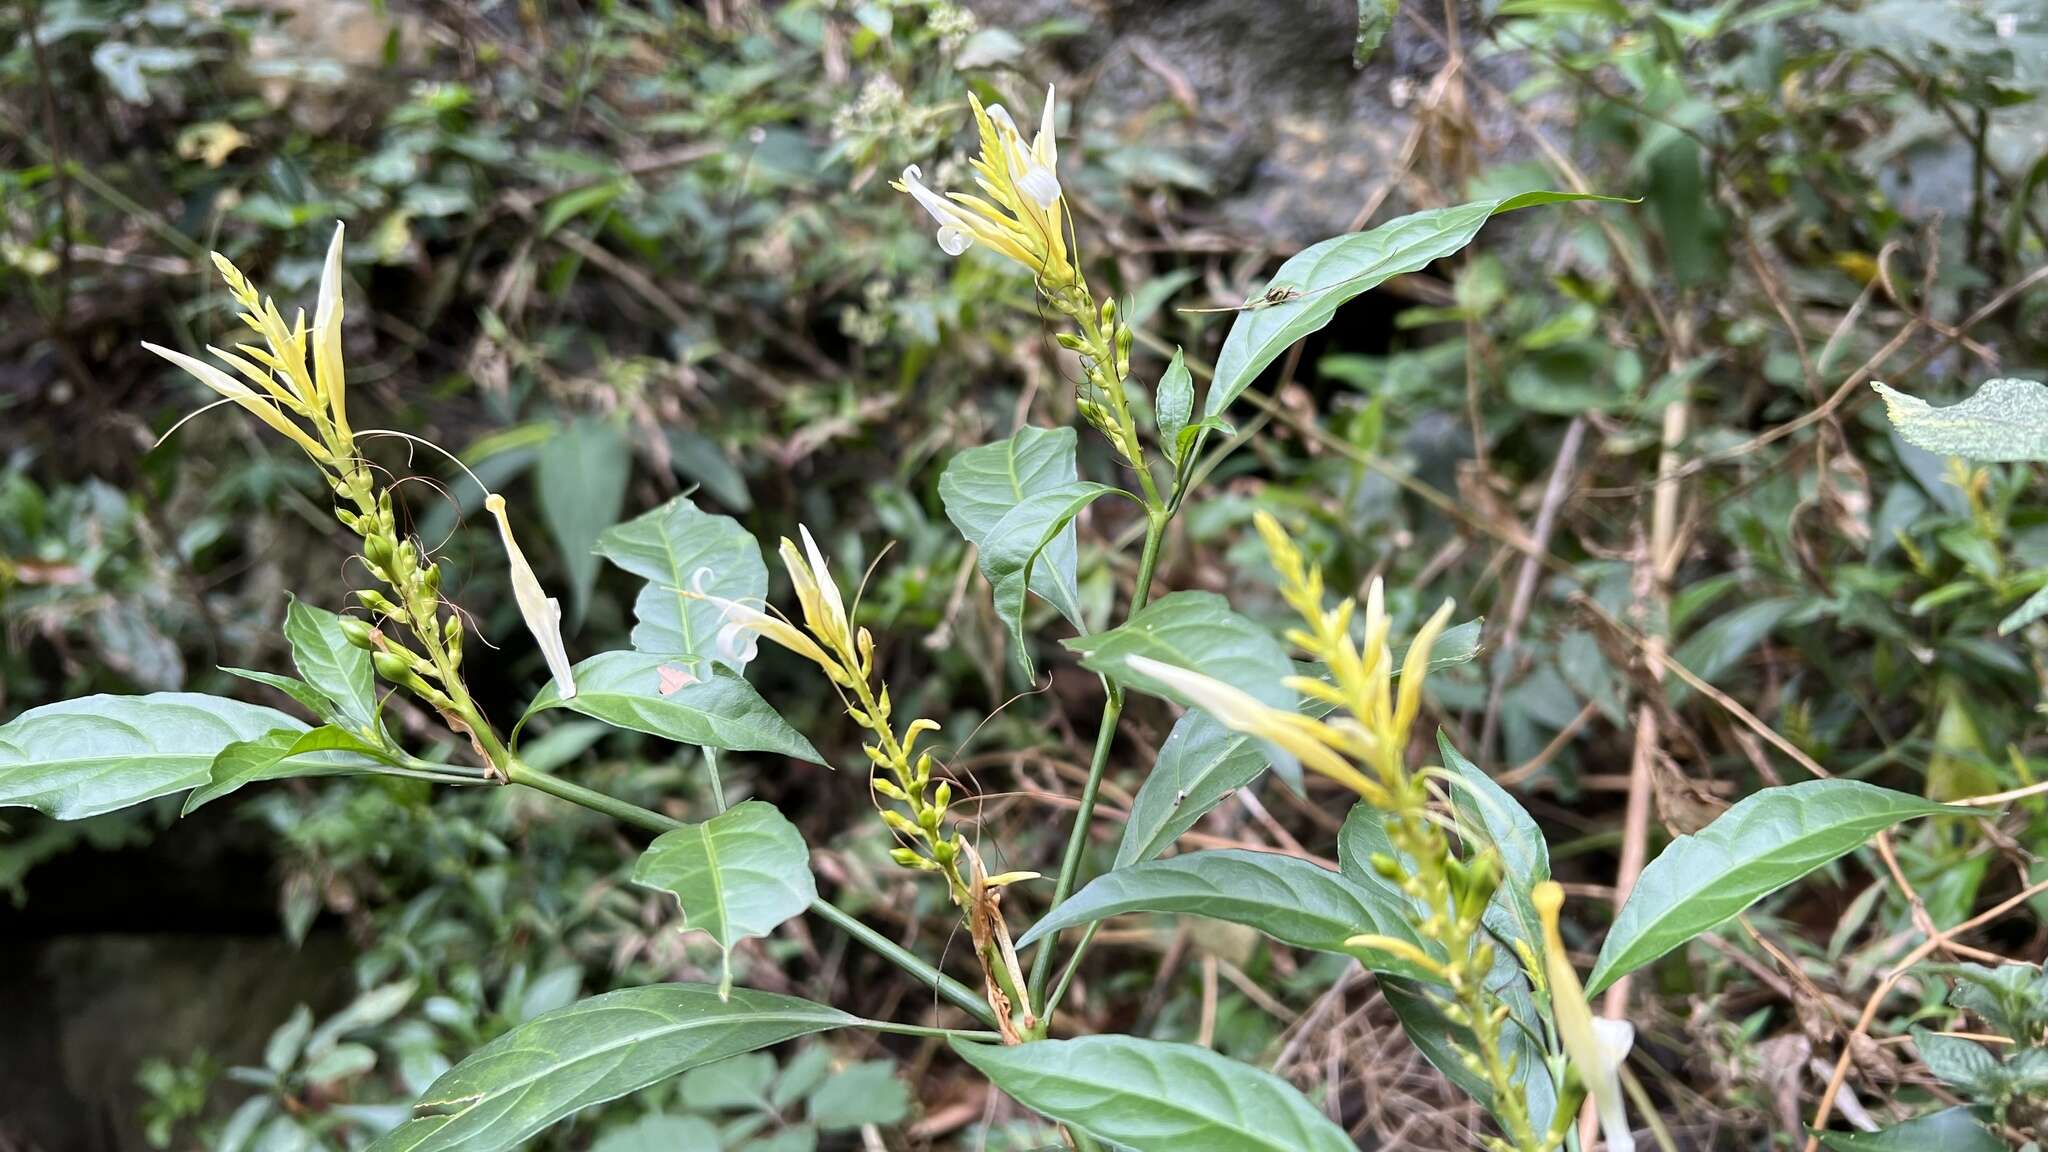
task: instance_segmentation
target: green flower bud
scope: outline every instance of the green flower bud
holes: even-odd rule
[[[417,679],[413,666],[413,658],[402,650],[385,650],[372,653],[373,667],[380,677],[395,683],[408,684]]]
[[[344,615],[339,617],[339,627],[348,643],[358,648],[374,651],[376,630],[369,622],[356,617]]]

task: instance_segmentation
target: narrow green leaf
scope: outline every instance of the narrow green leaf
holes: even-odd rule
[[[299,679],[272,673],[229,666],[221,666],[220,670],[242,679],[261,684],[283,693],[302,706],[311,714],[324,718],[324,712],[332,707],[332,703],[319,690]]]
[[[208,778],[188,795],[181,809],[182,816],[254,782],[295,777],[351,774],[377,771],[388,759],[384,749],[344,729],[329,724],[309,730],[282,728],[255,739],[227,745],[213,760]]]
[[[703,658],[673,658],[621,650],[589,658],[573,667],[578,694],[564,702],[551,681],[534,700],[529,712],[564,707],[613,725],[691,745],[727,750],[773,752],[821,764],[825,763],[809,742],[793,728],[737,673]]]
[[[1424,974],[1414,966],[1381,953],[1349,948],[1345,941],[1359,934],[1375,934],[1415,943],[1402,900],[1385,888],[1361,885],[1306,860],[1272,853],[1220,849],[1134,864],[1099,876],[1038,922],[1017,943],[1021,949],[1068,928],[1134,912],[1197,915],[1251,927],[1289,946],[1356,957],[1370,969],[1418,977]]]
[[[214,758],[227,746],[281,729],[305,731],[305,724],[277,710],[233,700],[190,693],[159,693],[140,696],[96,695],[30,709],[0,728],[0,807],[28,806],[65,821],[118,809],[207,782]]]
[[[533,1018],[479,1049],[435,1081],[414,1108],[415,1117],[372,1143],[370,1152],[503,1152],[582,1108],[623,1096],[698,1066],[800,1037],[859,1023],[857,1018],[829,1007],[784,996],[740,988],[724,999],[709,985],[665,984],[609,992]]]
[[[1056,1121],[1133,1152],[1356,1152],[1351,1139],[1287,1082],[1267,1072],[1199,1047],[1107,1034],[1072,1040],[1042,1040],[1009,1047],[953,1041],[954,1051],[1017,1101]]]
[[[1189,424],[1193,414],[1194,388],[1192,375],[1186,366],[1182,349],[1176,347],[1173,357],[1161,377],[1156,393],[1155,404],[1157,440],[1165,449],[1170,460],[1177,465],[1183,460],[1184,452],[1179,445],[1181,433]]]
[[[1954,404],[1938,408],[1876,381],[1871,386],[1884,398],[1890,420],[1907,442],[1932,453],[1986,462],[2048,461],[2048,385],[2029,380],[2008,378],[1987,381],[1973,396]]]
[[[379,730],[375,679],[368,652],[349,643],[342,631],[338,614],[292,597],[288,605],[283,631],[291,649],[293,662],[304,682],[318,691],[331,707],[318,711],[323,719],[357,733],[373,733]]]
[[[1818,1132],[1822,1146],[1834,1152],[2009,1152],[2010,1146],[1976,1119],[1969,1108],[1955,1107],[1875,1132]]]
[[[1587,986],[1594,995],[1619,978],[1733,918],[1762,897],[1860,846],[1871,836],[1909,818],[1938,813],[1979,814],[1853,780],[1826,779],[1764,789],[1736,804],[1697,834],[1677,838],[1643,872],[1608,935]]]
[[[2008,635],[2048,615],[2048,585],[2044,585],[1999,623],[1998,629],[1999,635]]]
[[[597,552],[619,567],[648,581],[636,597],[632,646],[641,652],[672,656],[704,656],[739,670],[745,662],[716,651],[715,641],[722,622],[722,610],[714,604],[686,596],[684,591],[698,591],[745,603],[758,604],[767,595],[768,575],[758,542],[734,518],[701,512],[688,498],[679,496],[644,514],[606,529],[597,539]]]
[[[1204,414],[1219,415],[1290,345],[1325,326],[1342,304],[1398,275],[1414,272],[1465,247],[1490,217],[1524,207],[1570,200],[1612,201],[1617,198],[1552,192],[1532,192],[1505,199],[1486,200],[1403,216],[1369,231],[1339,236],[1314,244],[1283,263],[1267,288],[1292,294],[1282,303],[1258,304],[1239,312],[1218,356]]]
[[[535,477],[541,514],[558,546],[562,565],[570,577],[571,626],[580,625],[596,580],[599,562],[595,550],[601,532],[620,520],[633,452],[618,429],[608,422],[584,416],[559,430],[540,447]]]
[[[656,838],[635,864],[634,883],[675,894],[689,929],[709,934],[724,953],[720,989],[722,995],[731,988],[730,950],[741,939],[764,937],[786,921],[802,913],[817,896],[807,848],[799,831],[772,804],[748,800],[704,822],[669,831]]]
[[[982,551],[984,566],[998,526],[1004,526],[1006,535],[1026,537],[1034,545],[1046,525],[1007,520],[1011,512],[1030,497],[1070,485],[1078,480],[1077,435],[1072,428],[1047,429],[1025,426],[1009,438],[956,453],[940,477],[939,491],[946,513],[963,537]],[[1070,522],[1056,532],[1042,550],[1029,579],[1029,590],[1048,602],[1077,628],[1085,627],[1079,600],[1077,536]],[[1013,636],[1021,633],[1021,624],[1005,616]],[[997,603],[999,615],[1008,610],[999,596]],[[1051,509],[1040,509],[1040,516],[1052,516]],[[1020,652],[1020,656],[1029,668],[1028,654]]]

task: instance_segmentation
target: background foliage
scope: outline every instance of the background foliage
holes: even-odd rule
[[[1895,435],[1869,383],[1940,401],[2044,369],[2048,17],[2020,0],[1406,5],[1277,2],[1266,20],[1230,4],[1059,6],[868,1],[410,5],[29,0],[0,18],[0,715],[92,691],[253,692],[219,667],[282,667],[286,591],[335,607],[349,582],[310,474],[226,412],[151,444],[200,397],[137,344],[205,345],[230,323],[204,253],[217,248],[290,300],[310,297],[329,220],[350,226],[352,384],[376,423],[431,435],[505,493],[583,654],[625,646],[634,583],[599,561],[632,548],[605,530],[683,491],[768,540],[806,522],[850,572],[875,563],[859,607],[905,707],[942,720],[1010,867],[1052,870],[1101,688],[1058,644],[1034,650],[1035,683],[948,515],[940,468],[1022,423],[1071,424],[1070,373],[1011,271],[991,260],[946,261],[887,179],[910,161],[956,155],[963,89],[1027,104],[1054,77],[1070,110],[1061,169],[1093,276],[1120,293],[1150,380],[1175,349],[1205,378],[1229,315],[1284,257],[1323,237],[1401,213],[1551,186],[1630,194],[1640,207],[1507,216],[1466,253],[1358,297],[1249,384],[1232,413],[1242,436],[1168,541],[1162,586],[1230,593],[1241,609],[1281,619],[1248,518],[1272,510],[1345,588],[1381,574],[1405,620],[1450,594],[1486,621],[1484,658],[1433,677],[1433,718],[1541,819],[1578,907],[1597,908],[1663,846],[1757,788],[1827,772],[1945,800],[2034,784],[2043,770],[2044,627],[2014,613],[2048,582],[2048,532],[2035,465],[1951,463]],[[11,897],[0,999],[23,1024],[0,1047],[0,1141],[30,1148],[357,1148],[457,1057],[577,995],[665,979],[718,979],[720,947],[676,932],[674,898],[630,883],[637,845],[586,813],[514,791],[316,780],[254,786],[178,821],[176,801],[71,825],[7,811],[0,876]],[[1648,1086],[1684,1146],[1759,1148],[1793,1138],[1845,1046],[1855,1059],[1853,1108],[1883,1123],[1981,1101],[2016,1144],[2040,1121],[2041,994],[1959,966],[1855,1029],[1863,998],[1929,928],[1954,928],[2047,875],[2048,824],[2034,798],[1994,825],[1936,817],[1827,869],[1633,981]],[[1134,918],[1105,930],[1072,1001],[1085,1023],[1200,1044],[1277,1069],[1371,1147],[1455,1147],[1477,1117],[1399,1035],[1400,991],[1339,962],[1214,925]],[[1039,1147],[1047,1135],[933,1043],[835,1034],[693,1071],[539,1138],[575,1148]],[[855,782],[779,756],[734,756],[725,786],[791,812],[836,898],[905,941],[948,924],[942,894],[891,869]],[[376,458],[395,473],[496,652],[472,657],[473,686],[505,713],[541,682],[473,490],[388,442]],[[553,711],[536,720],[526,758],[682,818],[708,810],[700,756]],[[802,924],[731,947],[735,979],[886,1019],[915,989]],[[1180,842],[1336,859],[1339,808],[1269,781],[1189,829]],[[1134,705],[1093,851],[1108,863],[1172,713]],[[1135,524],[1109,501],[1080,516],[1071,610],[1100,617],[1124,572],[1103,557]],[[755,682],[839,766],[859,750],[797,665],[765,653]],[[2048,905],[2038,896],[1937,960],[2041,959]],[[2016,1043],[2002,1062],[1949,1037],[1962,1010]],[[1384,39],[1360,68],[1351,53],[1368,7]],[[1113,473],[1098,444],[1083,438],[1083,474]]]

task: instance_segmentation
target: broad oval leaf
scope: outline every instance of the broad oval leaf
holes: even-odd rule
[[[1589,995],[1735,917],[1760,898],[1860,846],[1873,835],[1909,818],[1938,813],[1979,814],[1857,781],[1828,778],[1761,790],[1730,808],[1697,834],[1677,838],[1643,871],[1607,937],[1587,986]]]
[[[795,730],[737,673],[703,658],[675,658],[637,652],[623,651],[600,654],[574,666],[577,696],[562,701],[552,680],[536,698],[529,712],[564,707],[610,724],[686,744],[727,750],[774,752],[820,764],[825,763],[806,738]]]
[[[293,662],[304,682],[317,690],[330,706],[316,711],[325,720],[362,735],[378,732],[376,685],[369,653],[349,643],[340,626],[339,615],[293,597],[288,604],[283,630],[291,649]]]
[[[30,709],[0,728],[0,807],[27,806],[64,821],[97,815],[207,782],[214,758],[229,745],[258,738],[280,728],[303,733],[306,724],[274,709],[223,698],[191,693],[158,693],[139,696],[96,695]]]
[[[1342,304],[1396,276],[1414,272],[1465,247],[1490,217],[1525,207],[1571,200],[1613,200],[1617,198],[1534,190],[1510,198],[1479,201],[1406,215],[1371,230],[1327,239],[1296,254],[1277,270],[1267,289],[1293,293],[1282,303],[1258,304],[1239,312],[1218,356],[1205,408],[1207,416],[1220,416],[1267,366],[1298,340],[1324,327]]]
[[[1876,381],[1871,386],[1884,398],[1890,420],[1908,443],[1936,454],[1990,462],[2048,461],[2048,386],[2032,380],[2007,378],[1986,381],[1973,396],[1954,404],[1938,408]]]
[[[1027,589],[1042,557],[1062,535],[1069,533],[1075,516],[1096,500],[1108,495],[1129,496],[1122,489],[1086,481],[1075,481],[1028,496],[1013,507],[989,532],[980,545],[978,566],[991,586],[998,616],[1009,626],[1013,647],[1029,676],[1034,668],[1023,628]]]
[[[795,998],[741,988],[724,999],[709,985],[663,984],[605,993],[535,1017],[479,1049],[436,1080],[414,1107],[415,1116],[372,1143],[372,1152],[502,1152],[582,1108],[625,1095],[698,1066],[800,1037],[858,1023],[858,1018],[832,1008]]]
[[[1291,947],[1354,956],[1371,969],[1421,978],[1422,970],[1388,955],[1347,947],[1346,940],[1360,934],[1375,934],[1416,943],[1401,901],[1386,888],[1364,886],[1306,860],[1283,855],[1231,849],[1199,852],[1133,865],[1100,875],[1039,921],[1016,944],[1021,949],[1064,929],[1130,913],[1165,913],[1198,915],[1251,927]]]
[[[961,535],[983,552],[984,573],[992,533],[1018,504],[1032,496],[1078,481],[1077,435],[1073,428],[1046,429],[1024,426],[1008,438],[957,453],[948,463],[938,483],[944,510]],[[1070,623],[1083,628],[1078,588],[1078,543],[1071,524],[1061,528],[1044,548],[1030,576],[1029,590],[1052,604]],[[1013,634],[1021,625],[1010,623]]]
[[[1264,627],[1234,611],[1222,595],[1201,591],[1180,591],[1151,602],[1114,629],[1062,642],[1080,655],[1083,666],[1137,688],[1185,705],[1189,703],[1169,688],[1128,668],[1130,656],[1142,656],[1198,672],[1231,685],[1274,707],[1294,707],[1297,694],[1283,682],[1296,672],[1284,646]]]
[[[1109,1143],[1138,1152],[1356,1152],[1351,1139],[1291,1085],[1275,1075],[1202,1048],[1127,1036],[1103,1035],[1070,1040],[1041,1040],[1008,1047],[953,1040],[953,1050],[1004,1092],[1038,1113]]]
[[[722,622],[722,610],[714,604],[684,595],[685,591],[701,591],[744,603],[759,603],[767,595],[768,573],[757,540],[733,518],[700,511],[687,497],[678,496],[657,508],[605,530],[597,540],[597,552],[622,569],[648,581],[635,600],[632,645],[643,653],[710,657],[738,670],[745,662],[716,651],[715,641]]]
[[[710,934],[723,953],[720,992],[731,990],[730,949],[741,939],[762,937],[805,910],[817,895],[807,847],[799,831],[772,804],[747,800],[705,822],[672,830],[657,837],[636,863],[632,878],[636,883],[676,895],[689,929]]]

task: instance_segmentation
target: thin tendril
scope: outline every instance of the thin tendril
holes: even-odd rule
[[[456,455],[430,440],[401,431],[385,429],[366,429],[354,433],[354,439],[379,436],[395,437],[430,448],[457,465],[478,487],[487,496],[491,494],[491,490],[472,469]]]

